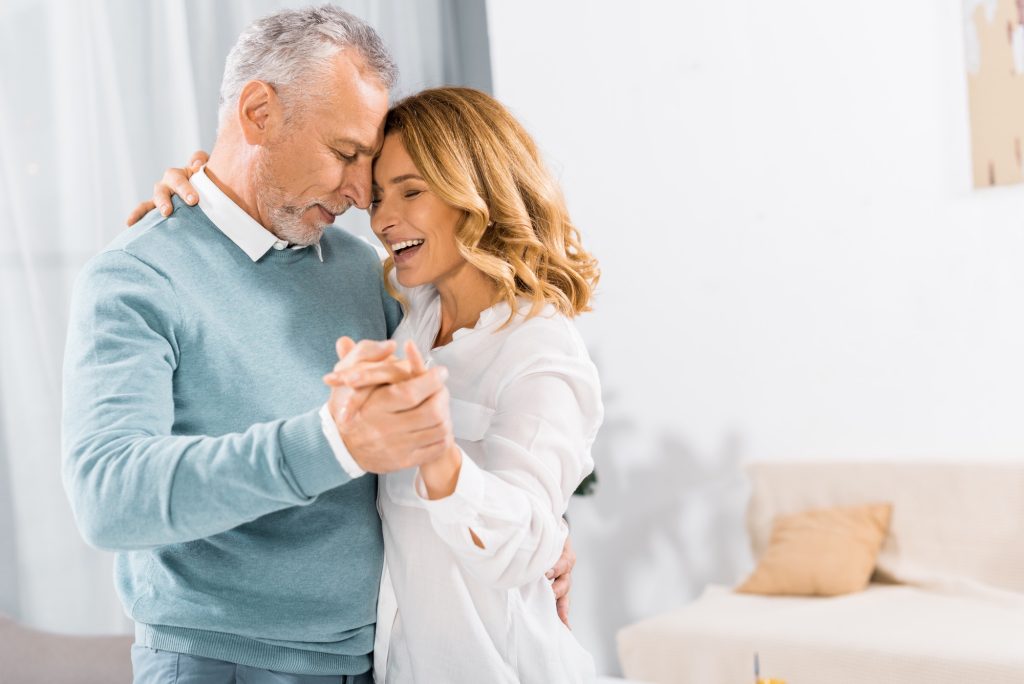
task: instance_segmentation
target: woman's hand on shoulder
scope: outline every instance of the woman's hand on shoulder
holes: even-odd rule
[[[171,167],[166,170],[162,179],[154,185],[152,198],[139,204],[131,213],[126,220],[127,226],[132,226],[153,209],[159,207],[161,214],[166,217],[172,213],[171,195],[177,195],[183,198],[186,203],[194,206],[198,201],[198,195],[195,189],[189,181],[190,177],[209,160],[209,156],[205,151],[199,150],[194,153],[185,168]]]

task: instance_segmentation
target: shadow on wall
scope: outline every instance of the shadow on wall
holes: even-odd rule
[[[599,673],[620,674],[614,636],[622,626],[682,605],[697,597],[708,584],[734,584],[753,565],[743,521],[750,487],[742,471],[743,445],[739,433],[726,434],[717,450],[702,454],[690,445],[674,426],[645,431],[629,414],[625,394],[610,388],[605,389],[606,418],[593,450],[599,479],[594,495],[574,498],[570,510],[573,543],[580,560],[574,575],[572,621],[575,636],[594,654]]]

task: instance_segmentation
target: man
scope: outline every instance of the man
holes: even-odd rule
[[[371,161],[378,148],[395,68],[377,34],[368,25],[334,6],[278,12],[250,26],[228,56],[222,87],[219,135],[206,168],[191,177],[202,209],[178,201],[169,217],[153,213],[138,227],[122,235],[85,267],[74,290],[65,363],[63,475],[78,525],[89,543],[116,551],[116,584],[126,611],[137,624],[133,660],[136,682],[194,681],[199,682],[369,682],[376,599],[382,564],[382,540],[375,504],[376,474],[414,466],[436,457],[451,438],[443,368],[376,392],[350,424],[336,425],[320,376],[335,364],[335,339],[385,340],[397,324],[401,313],[383,291],[378,258],[372,248],[339,230],[324,231],[347,207],[369,205]],[[387,356],[391,346],[361,341],[356,349],[337,348],[350,362]]]

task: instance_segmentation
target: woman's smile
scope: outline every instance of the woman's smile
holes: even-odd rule
[[[421,246],[426,242],[421,238],[410,238],[412,239],[398,240],[389,243],[389,247],[393,255],[396,266],[405,264],[409,261],[421,250]]]

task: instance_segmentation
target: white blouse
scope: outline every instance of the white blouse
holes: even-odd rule
[[[573,490],[594,467],[590,449],[603,416],[598,375],[571,320],[548,305],[540,315],[526,320],[524,305],[511,325],[499,330],[510,314],[507,303],[484,310],[475,328],[456,331],[450,344],[431,349],[440,325],[440,298],[430,285],[402,291],[409,302],[408,312],[393,337],[400,343],[413,338],[428,364],[447,366],[454,436],[464,455],[454,494],[431,502],[416,468],[380,476],[378,502],[383,524],[386,561],[381,585],[374,656],[377,684],[431,684],[570,683],[594,680],[594,662],[557,616],[551,583],[543,575],[559,558],[568,532],[563,517]],[[484,544],[483,550],[473,543],[470,528]]]

